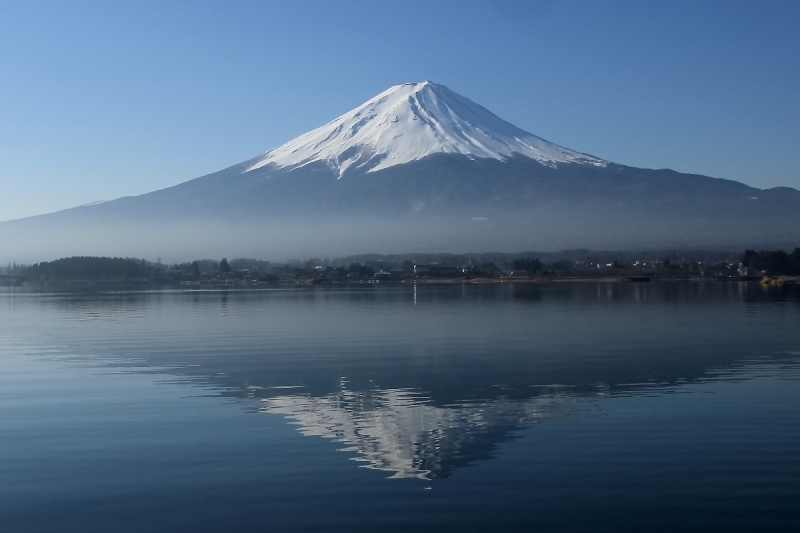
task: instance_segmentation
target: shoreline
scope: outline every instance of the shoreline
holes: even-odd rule
[[[738,277],[701,277],[679,278],[637,276],[633,277],[577,277],[552,277],[524,278],[520,277],[456,279],[440,278],[427,278],[396,280],[364,280],[321,283],[312,279],[284,280],[277,282],[263,282],[247,280],[184,282],[161,282],[150,280],[95,280],[29,281],[15,280],[15,283],[0,283],[0,287],[31,289],[106,289],[129,290],[158,290],[163,289],[182,290],[259,289],[301,287],[355,287],[379,285],[383,286],[434,285],[494,285],[509,284],[596,283],[605,284],[680,283],[758,283],[765,288],[781,286],[785,284],[800,284],[800,276],[767,277],[742,276]]]

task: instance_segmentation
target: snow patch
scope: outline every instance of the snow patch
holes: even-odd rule
[[[350,169],[364,168],[372,172],[417,160],[436,153],[459,154],[475,158],[488,158],[504,160],[515,155],[528,157],[553,168],[560,163],[573,163],[606,167],[607,161],[556,145],[522,130],[503,120],[477,104],[441,85],[425,81],[394,86],[355,109],[320,127],[265,153],[246,172],[271,164],[278,167],[299,166],[322,160],[338,171],[340,177]]]

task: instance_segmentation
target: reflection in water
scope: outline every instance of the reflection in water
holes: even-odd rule
[[[563,409],[559,396],[540,397],[526,401],[501,400],[442,407],[434,406],[417,391],[403,389],[352,391],[343,388],[339,393],[324,397],[289,395],[262,399],[261,411],[286,416],[298,425],[302,435],[328,438],[349,445],[341,451],[356,452],[355,460],[364,462],[366,467],[391,472],[393,478],[437,479],[446,477],[456,468],[477,460],[489,458],[497,443],[507,439],[510,433],[522,424],[532,423]]]
[[[169,374],[212,390],[217,394],[242,398],[262,412],[283,415],[295,423],[303,434],[335,440],[367,467],[388,472],[395,478],[442,479],[459,467],[493,456],[498,445],[512,438],[521,426],[591,408],[583,399],[636,393],[673,392],[688,384],[742,377],[760,365],[786,364],[797,371],[799,289],[791,286],[765,292],[758,284],[588,284],[432,287],[353,290],[311,290],[251,292],[173,292],[94,294],[6,294],[0,312],[11,333],[36,339],[46,334],[66,357],[92,359],[114,367]]]
[[[448,477],[455,469],[482,460],[491,459],[498,445],[512,438],[522,427],[550,419],[595,413],[602,405],[593,405],[581,400],[637,395],[646,396],[687,392],[686,386],[694,383],[744,380],[768,375],[797,380],[800,375],[800,353],[792,352],[768,357],[761,357],[726,368],[710,369],[702,379],[678,379],[676,383],[655,383],[618,385],[613,388],[602,382],[594,384],[593,390],[562,386],[529,387],[531,397],[524,399],[504,397],[446,405],[434,405],[428,396],[416,389],[387,389],[349,390],[344,382],[339,391],[325,396],[272,392],[273,396],[259,398],[259,412],[283,415],[296,424],[303,435],[321,437],[345,444],[339,451],[354,453],[353,460],[365,463],[363,467],[390,472],[392,478],[440,479]]]

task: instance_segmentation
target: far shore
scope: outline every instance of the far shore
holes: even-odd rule
[[[288,279],[275,282],[263,282],[252,280],[215,280],[196,282],[160,282],[149,280],[82,280],[28,281],[5,279],[0,279],[0,287],[17,287],[27,289],[47,289],[146,290],[179,289],[183,290],[256,289],[299,287],[360,287],[371,286],[448,285],[550,284],[555,283],[596,283],[600,284],[613,283],[627,284],[648,283],[758,283],[764,287],[773,287],[788,284],[800,284],[800,277],[785,276],[772,278],[767,276],[761,277],[748,276],[732,277],[692,277],[680,278],[639,276],[635,277],[506,277],[462,279],[430,278],[395,280],[368,280],[319,283],[312,279]]]

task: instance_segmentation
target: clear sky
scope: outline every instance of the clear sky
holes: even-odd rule
[[[167,187],[250,158],[342,114],[395,83],[430,79],[450,87],[525,130],[565,146],[626,165],[679,170],[738,180],[758,187],[787,186],[800,188],[800,1],[539,1],[530,0],[384,1],[144,1],[0,1],[0,221]]]

